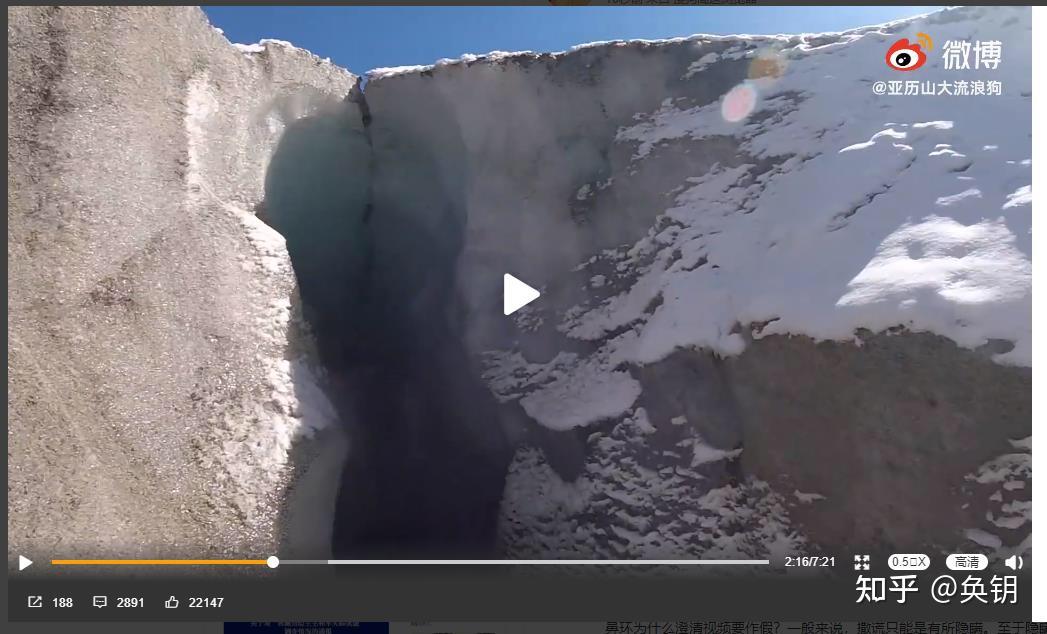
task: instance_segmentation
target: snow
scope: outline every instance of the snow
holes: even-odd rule
[[[540,424],[554,430],[563,430],[590,424],[620,415],[632,405],[641,393],[640,384],[625,371],[604,372],[591,366],[582,366],[569,375],[520,399],[520,403],[526,412]]]
[[[825,496],[817,493],[805,493],[798,490],[794,490],[793,494],[799,503],[804,504],[810,504],[817,501],[826,500]]]
[[[1019,188],[1007,196],[1007,200],[1002,207],[1004,210],[1015,207],[1022,206],[1031,205],[1032,201],[1032,196],[1031,185],[1026,185]]]
[[[957,194],[940,197],[935,201],[935,204],[941,206],[950,206],[961,202],[965,199],[971,197],[976,197],[980,198],[982,195],[981,191],[975,188],[970,188]]]
[[[973,473],[967,475],[965,479],[974,486],[973,492],[985,497],[988,503],[984,521],[989,525],[1011,531],[1028,529],[1032,521],[1031,502],[1026,491],[1031,481],[1031,440],[1031,436],[1020,439],[1010,439],[1011,446],[1015,449],[1026,453],[1009,453],[1001,455],[983,464]],[[963,532],[967,538],[990,550],[994,558],[1001,560],[1013,554],[1023,553],[1031,547],[1029,536],[1015,548],[1005,547],[1000,537],[982,529],[972,528]]]
[[[655,46],[671,44],[734,41],[741,39],[749,40],[750,44],[743,50],[736,49],[725,55],[720,56],[720,59],[738,59],[750,54],[757,45],[781,44],[805,36],[771,35],[750,35],[744,34],[730,35],[695,34],[691,36],[662,39],[641,39],[594,41],[575,45],[565,50],[539,53],[530,50],[508,51],[492,51],[482,54],[465,53],[457,58],[442,58],[431,64],[375,68],[365,73],[369,80],[378,79],[433,70],[437,68],[475,62],[495,61],[525,56],[558,58],[589,49],[605,47],[623,47],[639,45]],[[718,60],[715,54],[709,54],[692,64],[688,70],[688,78]],[[881,26],[890,26],[890,22]]]
[[[1029,152],[1028,131],[1008,122],[1027,118],[1029,110],[1027,67],[1016,63],[991,78],[1003,80],[1006,94],[974,101],[951,97],[876,99],[864,78],[888,78],[877,53],[888,38],[874,30],[856,35],[830,55],[787,50],[789,65],[778,83],[762,88],[756,112],[783,112],[783,117],[731,123],[722,118],[718,102],[681,110],[670,100],[617,133],[618,142],[634,145],[634,162],[650,159],[667,140],[700,141],[721,135],[734,135],[754,158],[785,157],[777,170],[755,175],[755,165],[717,166],[680,194],[664,215],[680,225],[678,237],[637,274],[631,287],[596,310],[568,312],[561,329],[573,337],[591,341],[621,324],[638,324],[638,337],[618,352],[635,363],[653,363],[680,347],[705,347],[723,355],[740,354],[746,345],[731,326],[773,320],[760,334],[803,334],[818,340],[850,341],[858,327],[881,331],[896,325],[944,335],[963,347],[976,348],[991,339],[1011,340],[1015,348],[994,358],[998,363],[1028,366],[1031,362],[1031,185],[1007,186],[1032,176],[1003,158]],[[693,262],[701,256],[718,267],[665,267],[665,255],[674,251]],[[966,26],[943,23],[938,37],[966,38]],[[932,57],[923,80],[949,78]],[[1017,59],[1029,38],[1017,32],[1008,41]],[[959,170],[969,184],[958,192],[955,186]],[[660,298],[662,302],[650,315],[640,309]],[[993,24],[994,33],[1020,28]]]
[[[258,42],[263,45],[270,44],[287,48],[293,49],[297,49],[292,43],[288,41],[276,39],[263,39]],[[299,49],[297,50],[305,50],[303,49]]]
[[[868,141],[851,145],[840,149],[839,153],[866,149],[874,146],[877,139],[882,138],[905,139],[907,135],[905,132],[900,132],[896,131],[892,128],[887,128],[876,133]]]
[[[1011,453],[1000,456],[981,466],[976,474],[968,476],[969,479],[982,484],[1002,483],[1028,477],[1031,471],[1031,464],[1030,453]]]
[[[690,64],[683,78],[685,79],[689,79],[709,66],[719,60],[719,54],[715,52],[710,52]]]
[[[499,532],[508,558],[613,559],[776,558],[802,551],[807,540],[791,528],[784,499],[758,478],[728,485],[713,478],[706,478],[681,466],[681,457],[673,452],[651,452],[649,443],[653,433],[641,409],[634,416],[625,418],[609,432],[597,432],[589,435],[584,472],[569,483],[556,474],[542,451],[529,446],[519,449],[509,469],[501,511]],[[717,574],[746,574],[725,569]]]
[[[406,66],[388,67],[381,67],[370,70],[364,74],[369,82],[375,80],[399,75],[430,70],[436,65],[404,65]]]
[[[930,121],[928,122],[919,122],[912,124],[912,127],[917,129],[924,128],[931,128],[939,130],[948,130],[953,128],[953,121]],[[989,149],[987,146],[985,149]]]
[[[382,67],[369,70],[365,74],[368,81],[372,81],[401,75],[431,71],[439,67],[460,65],[473,63],[479,61],[497,61],[507,58],[524,55],[532,54],[531,51],[508,52],[504,51],[492,51],[482,55],[466,53],[457,58],[442,58],[432,64],[422,65],[408,65],[393,67]]]
[[[260,40],[256,43],[249,44],[241,43],[230,43],[234,48],[249,57],[266,51],[268,47],[279,47],[313,59],[328,65],[332,65],[331,58],[322,58],[305,49],[299,48],[290,42],[283,40],[266,38]]]
[[[691,444],[692,450],[692,458],[690,464],[691,468],[695,468],[702,465],[729,459],[735,458],[741,454],[742,449],[730,450],[723,450],[712,447],[703,443],[700,438],[696,438]]]
[[[265,48],[261,43],[248,44],[238,43],[234,43],[231,45],[243,53],[259,53],[264,52]]]
[[[299,51],[305,52],[314,57],[311,53],[295,46],[288,41],[275,39],[262,39],[255,43],[251,44],[237,43],[232,43],[232,46],[243,53],[260,53],[265,51],[267,45],[272,45]]]

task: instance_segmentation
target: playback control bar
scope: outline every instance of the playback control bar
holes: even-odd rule
[[[63,576],[8,577],[9,620],[18,621],[395,621],[732,620],[744,615],[746,620],[845,621],[1030,621],[1031,613],[1030,564],[1017,574],[1013,602],[993,603],[991,585],[986,581],[986,601],[961,602],[962,585],[949,603],[936,602],[929,582],[947,574],[959,580],[959,573],[935,566],[918,574],[919,590],[906,591],[902,604],[890,578],[886,579],[886,600],[863,601],[856,587],[868,582],[870,596],[877,593],[876,579],[889,573],[853,571],[848,567],[826,576],[802,574],[710,574],[714,567],[697,566],[655,577],[641,570],[633,574],[589,568],[592,574],[548,566],[332,566],[284,565],[237,577],[210,575],[167,575],[157,578],[92,578]]]

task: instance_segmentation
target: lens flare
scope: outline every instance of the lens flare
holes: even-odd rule
[[[747,81],[732,88],[725,96],[721,105],[721,112],[724,119],[729,122],[733,123],[741,121],[751,114],[757,101],[757,91],[751,82]]]
[[[784,72],[786,64],[786,58],[781,52],[775,49],[768,48],[759,51],[750,63],[748,74],[748,78],[753,81],[760,82],[772,82],[780,78]]]

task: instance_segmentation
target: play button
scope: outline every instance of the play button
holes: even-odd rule
[[[536,299],[540,296],[540,292],[511,275],[505,274],[503,277],[503,314],[507,316],[515,312]]]
[[[19,568],[19,572],[30,566],[33,562],[29,559],[23,556],[19,555],[18,562]]]

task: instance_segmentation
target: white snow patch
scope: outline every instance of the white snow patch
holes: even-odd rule
[[[954,121],[930,121],[926,122],[921,122],[913,123],[912,127],[917,129],[926,128],[932,128],[938,130],[947,130],[952,129],[954,125]]]
[[[825,500],[825,496],[817,493],[805,493],[798,490],[794,490],[793,494],[799,503],[804,504],[810,504],[816,501]]]
[[[250,54],[264,52],[265,48],[261,43],[248,44],[238,43],[233,43],[232,46],[241,52],[246,54]]]
[[[717,449],[704,443],[701,438],[696,438],[692,444],[692,458],[690,464],[691,468],[695,468],[701,465],[735,458],[741,454],[742,449],[728,450]]]
[[[295,46],[291,43],[285,40],[271,39],[265,38],[254,44],[233,43],[232,45],[243,53],[260,53],[265,51],[267,45],[277,46],[293,50],[306,51]],[[310,56],[317,57],[311,53],[309,53]]]
[[[970,188],[957,194],[940,197],[935,201],[935,204],[941,206],[948,206],[956,204],[968,198],[974,197],[979,198],[983,197],[981,191],[975,188]]]
[[[683,79],[689,79],[693,76],[719,60],[719,54],[715,52],[711,52],[704,55],[700,58],[689,65]]]
[[[892,128],[888,128],[878,132],[871,137],[868,141],[850,145],[839,150],[839,153],[849,152],[850,151],[866,149],[875,145],[876,141],[881,138],[903,139],[907,138],[907,132],[897,131]],[[899,147],[897,144],[895,147]]]
[[[945,147],[937,148],[928,154],[928,156],[946,156],[960,158],[964,158],[967,156],[958,152],[957,152],[948,146]]]
[[[367,71],[366,76],[369,81],[405,74],[429,70],[433,69],[433,65],[404,65],[406,66],[388,67],[380,67]]]
[[[586,425],[619,416],[629,409],[641,393],[641,385],[626,371],[604,372],[590,365],[582,365],[574,372],[520,399],[520,403],[528,415],[545,427],[556,430],[564,430]]]
[[[1027,185],[1019,188],[1007,196],[1007,200],[1001,209],[1007,209],[1020,206],[1031,205],[1032,201],[1032,194],[1031,185]]]

